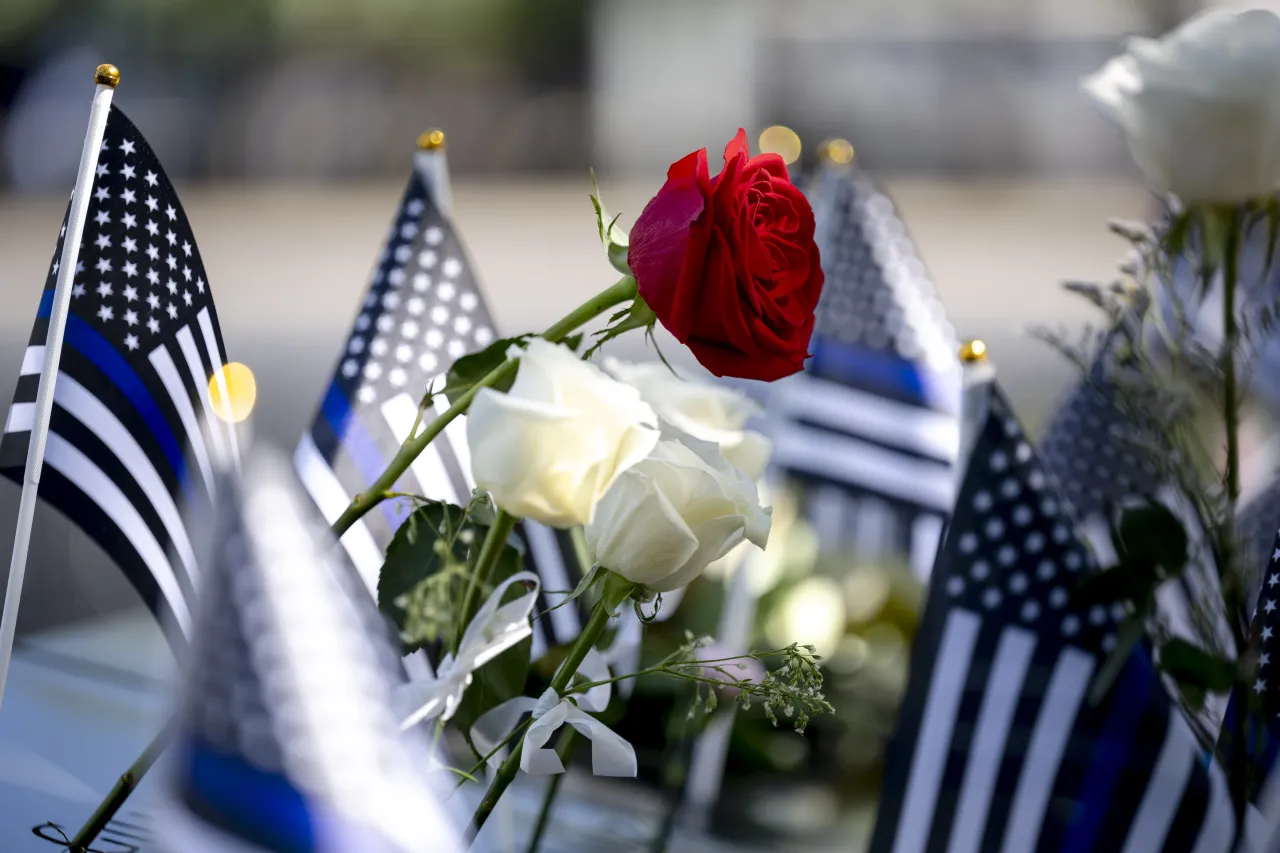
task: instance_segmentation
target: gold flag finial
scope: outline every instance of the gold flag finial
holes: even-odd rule
[[[959,350],[959,357],[962,362],[967,364],[983,362],[987,361],[987,346],[981,339],[973,339],[963,343]]]
[[[418,149],[424,151],[430,151],[443,150],[446,146],[446,140],[444,132],[437,128],[425,131],[418,137],[417,142]]]
[[[120,73],[118,68],[111,64],[104,64],[97,66],[94,78],[95,84],[101,85],[105,85],[113,89],[117,87],[120,79]]]
[[[841,137],[824,141],[818,148],[818,155],[821,161],[837,165],[850,165],[854,160],[855,154],[853,146],[846,140]]]

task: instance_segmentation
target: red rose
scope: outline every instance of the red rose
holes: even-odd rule
[[[671,165],[665,185],[644,209],[631,232],[628,260],[640,294],[666,328],[714,374],[770,381],[801,371],[814,325],[814,313],[824,280],[814,236],[814,214],[805,196],[790,182],[783,159],[772,153],[750,158],[744,130],[740,130],[724,151],[725,166],[718,176],[710,178],[705,148]]]

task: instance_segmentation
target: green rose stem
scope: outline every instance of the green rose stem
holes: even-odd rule
[[[338,538],[364,515],[384,499],[413,461],[451,421],[466,411],[479,388],[492,386],[513,373],[517,367],[518,361],[508,360],[490,372],[417,435],[407,439],[378,480],[370,488],[357,495],[331,528]],[[175,728],[171,719],[118,782],[73,840],[71,850],[82,853],[119,810],[167,744]],[[637,296],[637,286],[634,278],[627,274],[613,285],[588,300],[543,332],[542,337],[553,342],[560,342],[580,327],[612,308]]]
[[[579,666],[601,636],[616,608],[628,598],[638,586],[610,572],[606,576],[603,593],[593,609],[588,621],[563,663],[552,680],[550,686],[561,698],[565,695]],[[513,748],[498,770],[492,783],[474,814],[468,832],[469,839],[474,839],[491,814],[502,794],[514,779],[520,768],[523,743],[523,738]]]
[[[1239,448],[1239,419],[1240,401],[1237,386],[1235,351],[1238,335],[1235,312],[1241,220],[1233,210],[1220,213],[1227,222],[1223,250],[1223,344],[1220,361],[1223,378],[1222,402],[1226,447],[1226,458],[1223,482],[1226,499],[1219,543],[1223,591],[1226,597],[1228,619],[1236,636],[1238,654],[1245,654],[1247,638],[1237,628],[1239,586],[1231,572],[1235,557],[1236,509],[1240,491]],[[1238,666],[1234,694],[1246,697],[1245,706],[1237,716],[1238,722],[1229,757],[1228,775],[1237,821],[1237,844],[1243,831],[1251,784],[1252,768],[1248,753],[1254,711],[1250,686]]]
[[[549,822],[550,813],[566,773],[561,773],[553,775],[546,790],[535,825],[526,849],[526,853],[537,853]],[[557,749],[558,754],[563,764],[567,767],[572,753],[578,742],[578,736],[575,729],[568,727],[568,731],[564,735]]]
[[[407,438],[382,475],[367,489],[356,496],[349,506],[332,525],[333,534],[340,537],[358,520],[383,500],[410,465],[446,426],[457,417],[465,413],[481,387],[489,387],[512,375],[517,370],[518,360],[507,360],[491,371],[459,398],[443,413],[434,419],[420,434]],[[541,336],[550,342],[560,342],[580,327],[617,305],[635,298],[637,291],[635,279],[627,275],[610,287],[585,302],[543,332]]]
[[[86,853],[89,846],[118,811],[166,746],[175,729],[175,721],[172,717],[134,763],[117,781],[106,798],[69,843],[70,853]]]
[[[493,524],[489,529],[483,542],[474,569],[470,574],[458,618],[455,622],[452,647],[456,653],[463,634],[472,617],[472,610],[477,592],[482,584],[487,585],[517,519],[503,510],[498,510]]]

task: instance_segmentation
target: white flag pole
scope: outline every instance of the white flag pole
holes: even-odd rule
[[[426,186],[432,202],[442,215],[451,220],[453,216],[452,194],[446,154],[447,145],[443,130],[433,129],[423,132],[418,138],[415,159],[415,167]]]
[[[114,90],[119,81],[119,71],[115,66],[104,64],[97,67],[94,78],[96,87],[61,251],[33,420],[3,610],[0,620],[0,703],[2,703],[16,629],[19,603],[24,579],[36,501],[54,398],[54,386],[59,365],[74,276],[76,270],[81,240],[88,212],[89,200]]]

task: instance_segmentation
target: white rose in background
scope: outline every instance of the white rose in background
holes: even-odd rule
[[[615,380],[579,358],[568,348],[535,337],[524,351],[515,350],[511,355],[520,357],[520,367],[510,391],[505,394],[484,387],[471,403],[466,429],[477,487],[488,491],[502,510],[555,527],[582,525],[591,521],[597,504],[622,472],[646,457],[658,441],[657,416],[635,388]]]
[[[684,586],[745,539],[763,548],[767,542],[771,521],[771,510],[760,506],[758,490],[750,477],[725,461],[713,444],[693,439],[660,441],[646,459],[626,470],[597,506],[595,518],[584,529],[591,557],[603,567],[656,592],[668,592]]]
[[[651,405],[663,422],[692,437],[717,444],[724,458],[756,481],[764,472],[772,451],[771,441],[762,434],[746,428],[747,421],[760,410],[757,404],[739,391],[718,384],[682,379],[662,363],[632,364],[608,357],[604,363],[605,369],[615,377],[637,388],[645,402]]]
[[[1153,187],[1175,194],[1184,204],[1240,202],[1272,193],[1280,181],[1280,18],[1270,11],[1259,9],[1236,11],[1214,9],[1198,15],[1161,39],[1134,38],[1127,40],[1126,51],[1083,82],[1084,89],[1124,132],[1135,160]]]

